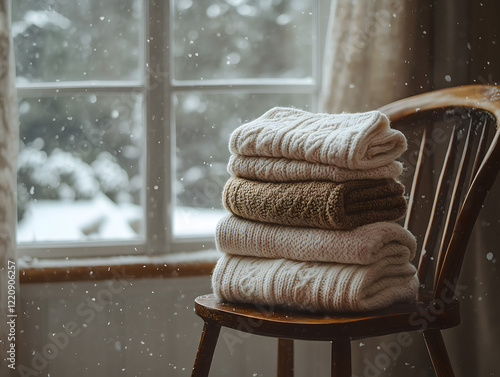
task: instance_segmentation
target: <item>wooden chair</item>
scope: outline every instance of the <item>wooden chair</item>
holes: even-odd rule
[[[402,130],[407,136],[409,147],[402,159],[408,169],[402,180],[409,191],[407,215],[404,224],[416,236],[419,245],[418,274],[422,286],[415,303],[394,305],[383,310],[348,315],[331,313],[323,315],[260,308],[253,306],[217,302],[212,294],[195,298],[195,311],[205,322],[192,373],[196,377],[208,375],[221,326],[265,336],[278,338],[278,376],[293,376],[293,339],[331,341],[331,376],[351,376],[351,360],[350,341],[381,335],[421,330],[437,377],[454,376],[440,330],[456,326],[460,323],[459,302],[454,298],[458,279],[468,241],[478,214],[500,168],[499,122],[500,118],[500,86],[473,85],[440,90],[397,101],[380,109],[390,117],[393,127]]]

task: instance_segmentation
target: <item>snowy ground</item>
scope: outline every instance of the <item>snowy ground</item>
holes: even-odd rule
[[[100,240],[106,241],[117,240],[131,240],[140,238],[143,216],[143,212],[140,206],[129,204],[122,204],[118,205],[102,194],[91,200],[71,201],[44,201],[40,200],[31,204],[23,219],[18,225],[18,241],[22,243],[29,242]],[[210,236],[214,234],[216,222],[227,212],[219,209],[213,209],[177,207],[174,214],[174,235],[180,237],[197,235]]]

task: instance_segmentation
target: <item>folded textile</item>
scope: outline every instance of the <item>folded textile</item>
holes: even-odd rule
[[[296,227],[265,223],[245,219],[229,214],[222,218],[218,223],[216,229],[216,244],[219,251],[234,255],[249,256],[278,259],[282,258],[300,261],[311,261],[332,262],[348,264],[371,264],[388,257],[391,264],[406,263],[414,257],[416,249],[416,241],[414,236],[406,229],[394,222],[379,222],[361,226],[348,231],[301,227]]]
[[[222,196],[224,207],[234,214],[247,219],[292,226],[302,226],[332,229],[350,229],[363,225],[376,222],[397,220],[404,216],[407,207],[404,195],[404,186],[392,179],[347,181],[342,183],[316,181],[304,182],[292,182],[274,183],[254,181],[233,177],[226,182]]]
[[[282,306],[298,309],[313,311],[345,312],[373,310],[383,308],[400,301],[409,301],[415,298],[419,286],[415,267],[409,263],[388,265],[384,259],[377,263],[366,266],[315,262],[300,262],[283,259],[272,259],[238,256],[225,254],[217,263],[212,276],[212,286],[215,296],[222,301]]]
[[[371,169],[363,169],[353,170],[335,166],[283,158],[267,157],[250,157],[238,155],[231,155],[228,164],[228,172],[234,176],[255,180],[271,182],[303,181],[320,180],[325,180],[337,182],[342,182],[350,180],[371,179],[396,178],[402,174],[403,166],[401,162],[393,161],[383,166]]]
[[[352,169],[371,169],[389,164],[402,154],[407,148],[406,138],[400,131],[390,128],[390,122],[386,115],[378,111],[372,111],[361,113],[348,113],[336,114],[312,113],[292,108],[275,107],[256,119],[239,127],[232,132],[229,143],[229,148],[232,153],[237,155],[285,158],[319,163]]]

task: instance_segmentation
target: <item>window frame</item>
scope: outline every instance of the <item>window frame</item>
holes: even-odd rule
[[[136,240],[124,241],[82,241],[23,243],[18,244],[19,256],[30,258],[63,258],[127,256],[155,256],[175,253],[215,249],[214,237],[173,237],[173,221],[176,199],[171,186],[175,180],[176,138],[173,98],[177,92],[204,91],[227,93],[243,92],[250,93],[299,93],[310,94],[312,98],[313,110],[317,110],[321,79],[321,60],[320,51],[322,24],[321,10],[327,5],[324,0],[312,0],[313,16],[313,29],[312,33],[313,57],[312,77],[303,79],[260,79],[180,81],[172,79],[170,74],[173,63],[173,57],[169,49],[172,32],[171,23],[163,21],[172,19],[174,0],[142,0],[143,12],[142,18],[143,34],[140,49],[142,55],[139,61],[142,71],[142,80],[116,81],[70,81],[50,83],[17,83],[18,98],[34,98],[89,94],[100,94],[137,93],[143,96],[144,145],[144,155],[141,162],[145,185],[142,196],[144,227],[143,237]]]

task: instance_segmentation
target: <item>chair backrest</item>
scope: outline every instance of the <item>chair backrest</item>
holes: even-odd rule
[[[499,142],[500,126],[500,86],[472,85],[446,89],[415,96],[389,104],[379,109],[390,117],[393,128],[400,129],[407,136],[409,148],[401,158],[406,168],[402,180],[409,192],[408,201],[408,211],[404,225],[417,236],[419,251],[418,274],[421,284],[420,293],[435,299],[453,297],[469,239],[478,215],[488,192],[492,187],[500,167],[500,147]]]

